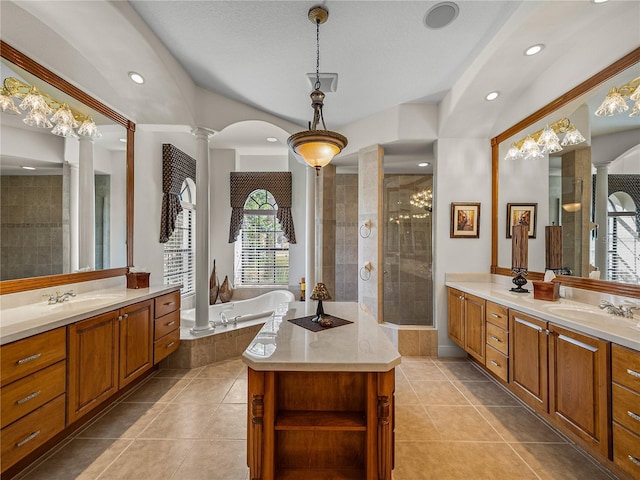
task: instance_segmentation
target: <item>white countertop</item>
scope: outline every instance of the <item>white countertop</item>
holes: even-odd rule
[[[257,371],[317,371],[386,372],[400,364],[401,356],[373,317],[361,310],[357,303],[349,302],[324,302],[324,312],[355,323],[327,329],[319,332],[313,332],[288,321],[290,319],[313,315],[316,308],[316,302],[291,302],[289,312],[283,317],[275,316],[267,322],[244,352],[242,357],[245,364]]]
[[[640,315],[636,312],[636,318],[626,318],[607,313],[599,309],[597,304],[593,305],[564,298],[554,301],[534,300],[532,291],[526,294],[510,292],[509,286],[497,283],[478,281],[455,281],[446,281],[446,286],[451,287],[522,312],[570,329],[603,339],[636,350],[640,351]]]
[[[67,302],[48,305],[46,298],[37,303],[0,309],[0,345],[2,345],[63,326],[167,293],[178,290],[180,287],[161,285],[142,289],[128,289],[124,287],[118,287],[87,292],[79,293]]]

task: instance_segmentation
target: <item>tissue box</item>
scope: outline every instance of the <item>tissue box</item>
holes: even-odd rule
[[[534,299],[549,301],[555,301],[559,298],[559,294],[560,282],[549,282],[533,281],[532,283],[534,288],[533,292],[534,296]]]
[[[149,279],[150,273],[146,272],[137,272],[135,273],[126,273],[127,281],[127,288],[130,289],[149,288]]]

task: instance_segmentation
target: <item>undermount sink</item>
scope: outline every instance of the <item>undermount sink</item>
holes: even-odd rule
[[[571,305],[555,304],[553,305],[546,305],[544,308],[550,313],[576,320],[585,320],[591,318],[601,320],[609,319],[614,316],[601,310],[597,306],[583,305]]]

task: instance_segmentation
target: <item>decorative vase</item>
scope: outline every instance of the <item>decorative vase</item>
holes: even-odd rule
[[[222,284],[219,289],[219,297],[222,303],[226,303],[230,301],[233,295],[233,287],[226,275]]]
[[[210,289],[209,298],[210,305],[215,304],[218,298],[219,294],[219,288],[220,290],[219,282],[217,276],[215,263],[215,259],[214,259],[212,272],[210,278],[209,285]]]

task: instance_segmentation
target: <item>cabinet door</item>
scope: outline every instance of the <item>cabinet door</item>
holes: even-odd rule
[[[109,312],[68,326],[68,423],[70,424],[114,394],[118,389],[118,312]]]
[[[485,346],[486,342],[485,331],[485,300],[466,293],[465,298],[465,350],[472,356],[484,365],[485,361]]]
[[[510,345],[509,378],[512,391],[527,404],[538,411],[548,412],[548,357],[547,322],[515,311],[510,311]]]
[[[609,409],[610,399],[608,386],[610,382],[609,373],[609,356],[610,346],[608,342],[571,331],[554,325],[550,325],[549,402],[550,412],[556,421],[596,448],[605,456],[609,456],[609,428],[610,420]]]
[[[120,310],[118,319],[120,336],[119,347],[119,388],[122,388],[153,366],[153,299],[126,307]]]
[[[465,308],[464,295],[462,292],[455,289],[449,288],[448,291],[448,330],[449,338],[463,348],[465,347],[464,336],[465,332],[464,323]]]

